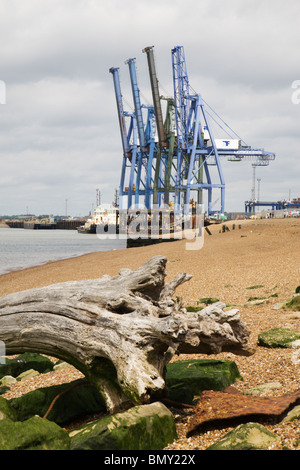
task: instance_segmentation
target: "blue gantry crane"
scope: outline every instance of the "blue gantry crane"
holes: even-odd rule
[[[127,59],[129,70],[134,108],[132,113],[124,111],[119,74],[119,68],[109,68],[113,76],[123,150],[123,160],[119,192],[120,209],[127,208],[136,208],[142,206],[149,210],[154,206],[179,212],[188,212],[191,201],[204,205],[203,190],[207,190],[208,196],[206,211],[209,217],[214,212],[225,212],[225,183],[221,165],[221,158],[225,157],[230,161],[252,160],[252,165],[265,166],[275,158],[275,154],[261,149],[254,149],[247,145],[190,86],[183,46],[176,46],[171,51],[174,95],[170,97],[164,97],[160,95],[153,50],[153,46],[142,49],[147,56],[153,106],[146,106],[141,103],[134,58]],[[213,208],[213,193],[216,189],[220,191],[220,210]],[[215,139],[212,124],[217,124],[223,132],[224,138]],[[163,116],[162,105],[163,100],[167,102],[165,116]]]

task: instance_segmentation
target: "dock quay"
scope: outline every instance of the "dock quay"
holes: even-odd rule
[[[56,221],[56,229],[67,230],[76,230],[79,226],[84,225],[84,224],[86,221],[86,219],[75,219],[73,220],[60,220]]]
[[[84,219],[78,219],[66,220],[60,219],[53,222],[48,222],[37,220],[39,219],[33,220],[19,220],[7,220],[6,223],[10,228],[18,228],[38,230],[56,230],[54,229],[61,230],[76,230],[79,226],[84,224],[87,221]]]

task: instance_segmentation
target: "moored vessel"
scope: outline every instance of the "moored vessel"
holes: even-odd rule
[[[86,223],[78,227],[77,230],[80,233],[87,233],[92,234],[108,232],[113,233],[117,233],[119,211],[117,207],[113,205],[108,206],[104,205],[100,205],[95,208],[93,215],[86,221]]]

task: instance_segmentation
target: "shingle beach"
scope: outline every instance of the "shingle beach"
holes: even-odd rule
[[[268,348],[257,345],[258,335],[262,332],[274,328],[289,328],[300,332],[300,313],[273,308],[279,303],[291,298],[300,284],[300,218],[280,219],[245,220],[225,222],[229,230],[223,232],[220,225],[209,226],[211,236],[205,231],[203,248],[191,250],[193,241],[180,240],[170,243],[106,252],[100,252],[8,273],[0,276],[0,296],[19,291],[72,280],[92,279],[107,274],[112,276],[117,274],[121,268],[137,269],[155,255],[164,255],[167,259],[167,281],[172,279],[179,273],[186,272],[192,275],[192,279],[178,288],[175,294],[181,298],[184,305],[195,305],[200,298],[207,297],[216,298],[228,305],[235,305],[251,332],[249,344],[257,349],[254,355],[247,357],[224,353],[210,356],[210,358],[229,359],[235,362],[243,379],[235,382],[233,386],[243,393],[260,384],[277,382],[277,386],[268,391],[267,396],[274,397],[283,395],[300,389],[300,364],[297,359],[297,351],[290,348]],[[168,449],[187,450],[204,450],[233,428],[226,428],[199,433],[187,438],[185,434],[194,409],[173,410],[177,427],[178,439],[168,446]],[[82,374],[71,367],[46,374],[11,385],[10,390],[3,395],[4,398],[12,398],[33,389],[58,383],[70,382]],[[295,420],[289,423],[268,423],[264,424],[270,431],[280,436],[281,443],[273,449],[300,449],[300,420]],[[263,302],[257,305],[249,303],[250,297],[263,298]],[[175,359],[203,358],[208,356],[181,356]]]

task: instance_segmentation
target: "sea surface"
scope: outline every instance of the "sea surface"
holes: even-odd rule
[[[115,239],[101,239],[95,234],[78,233],[77,230],[36,230],[12,228],[0,228],[0,275],[13,271],[43,264],[49,262],[78,256],[89,253],[126,248],[126,241]]]

